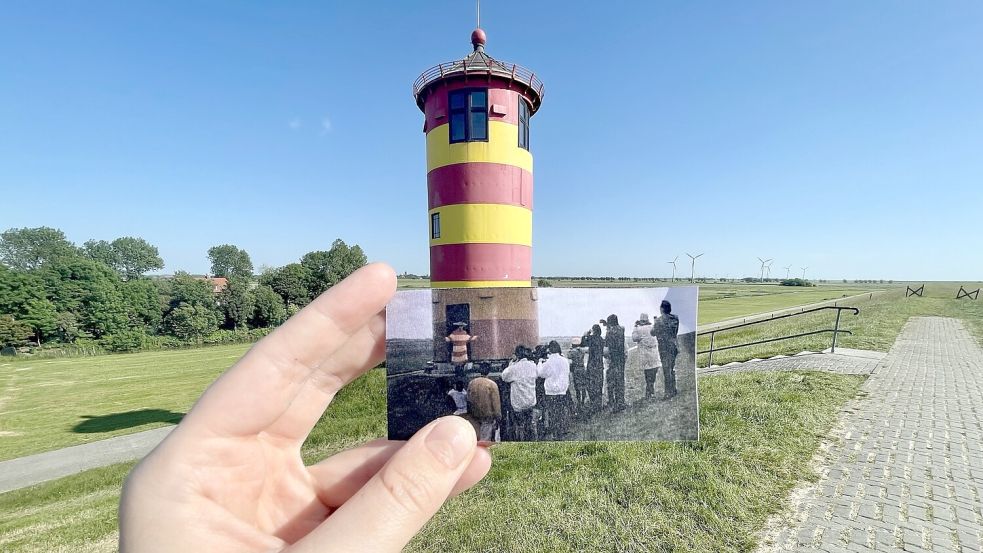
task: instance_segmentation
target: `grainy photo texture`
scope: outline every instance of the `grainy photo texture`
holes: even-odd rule
[[[481,441],[618,440],[697,440],[699,433],[695,356],[698,288],[694,287],[616,289],[548,288],[427,289],[399,291],[387,307],[386,355],[389,439],[406,439],[434,418],[453,414],[471,421]]]

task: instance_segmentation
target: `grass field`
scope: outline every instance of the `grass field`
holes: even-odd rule
[[[701,378],[701,441],[689,443],[631,443],[503,444],[492,449],[495,461],[490,475],[472,491],[451,501],[410,545],[408,551],[753,551],[757,532],[770,514],[781,511],[789,489],[800,480],[815,478],[808,461],[835,418],[842,403],[855,395],[863,378],[812,372],[792,373],[748,373]],[[115,552],[116,508],[120,486],[130,463],[89,471],[77,476],[0,495],[0,550],[11,553],[72,551]],[[309,462],[385,432],[384,372],[375,370],[341,392],[303,448]]]
[[[0,360],[0,460],[8,459],[172,424],[178,421],[206,386],[248,349],[249,345],[231,345],[197,349],[72,358]],[[710,284],[701,286],[700,321],[725,319],[789,307],[866,291],[871,288],[843,288],[831,285],[808,288],[783,287],[772,284]]]
[[[871,300],[860,299],[845,303],[860,308],[860,315],[843,313],[840,328],[852,331],[854,335],[841,335],[837,346],[886,352],[893,343],[908,318],[921,315],[949,316],[961,319],[983,343],[983,300],[954,299],[959,283],[932,283],[926,285],[924,297],[905,297],[905,287],[896,288],[880,294],[875,294]],[[774,337],[785,336],[833,327],[836,312],[826,311],[718,334],[714,342],[715,347],[751,342]],[[804,350],[820,351],[830,346],[831,335],[826,334],[715,353],[713,363],[717,364],[785,353],[796,353]],[[709,338],[705,336],[698,341],[698,350],[705,350],[709,345]],[[698,357],[698,366],[706,366],[706,354]],[[973,289],[983,285],[973,284]]]
[[[178,421],[210,382],[245,352],[249,346],[240,344],[188,350],[166,351],[104,356],[32,360],[0,361],[0,460],[6,459],[172,424]]]

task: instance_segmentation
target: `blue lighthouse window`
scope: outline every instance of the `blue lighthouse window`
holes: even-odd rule
[[[526,99],[519,98],[519,110],[518,125],[519,129],[518,134],[518,147],[528,150],[530,149],[529,132],[529,117],[530,109]]]
[[[488,141],[488,106],[486,89],[467,89],[452,91],[449,95],[449,108],[450,113],[449,124],[449,139],[451,143],[471,141]]]

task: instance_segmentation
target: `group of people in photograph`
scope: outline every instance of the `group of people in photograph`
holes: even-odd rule
[[[628,359],[628,345],[625,328],[619,324],[618,315],[612,314],[594,325],[580,337],[573,338],[565,356],[560,343],[555,340],[535,348],[517,344],[511,360],[501,373],[502,388],[490,378],[488,364],[478,364],[481,375],[470,380],[466,387],[460,370],[453,388],[446,393],[454,401],[455,413],[471,420],[481,441],[564,439],[568,434],[572,417],[585,420],[606,409],[615,414],[628,408],[625,398],[625,372]],[[664,390],[661,399],[670,400],[677,395],[675,367],[679,321],[669,301],[661,301],[661,315],[652,320],[647,313],[641,313],[629,337],[636,346],[634,366],[642,369],[645,380],[645,400],[656,399],[655,385],[660,368],[663,372]],[[601,397],[606,386],[607,402]],[[502,395],[507,395],[504,409]]]

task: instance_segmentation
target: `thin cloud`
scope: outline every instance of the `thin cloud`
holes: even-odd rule
[[[321,119],[321,135],[326,134],[332,130],[332,125],[331,121],[329,117],[326,116]]]
[[[292,118],[288,123],[289,128],[292,130],[298,130],[302,125],[302,120],[299,118]]]

